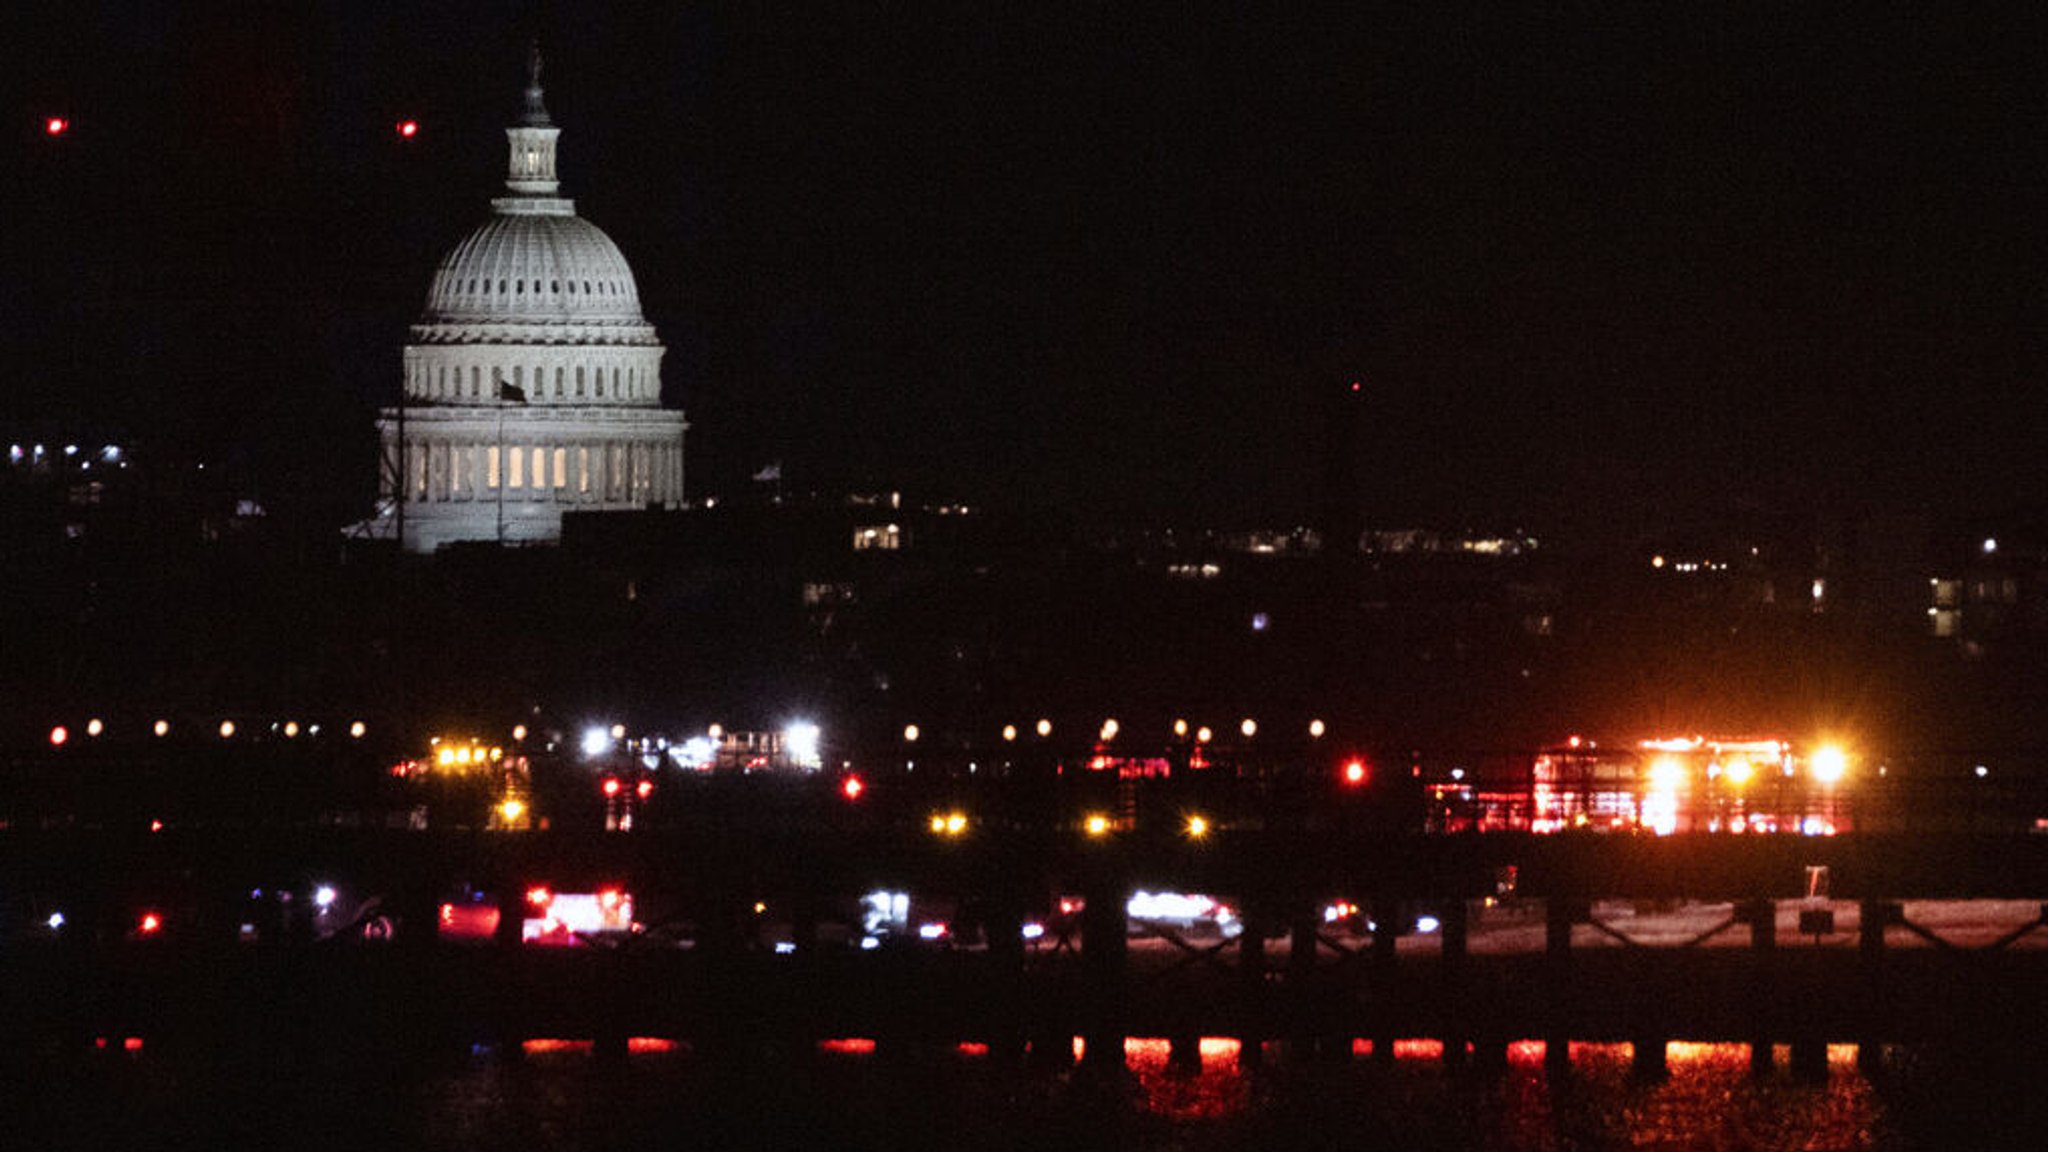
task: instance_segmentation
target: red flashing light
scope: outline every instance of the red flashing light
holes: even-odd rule
[[[136,1036],[128,1036],[123,1039],[122,1045],[123,1051],[132,1053],[142,1051],[144,1044],[143,1038]]]
[[[139,934],[145,936],[157,934],[162,929],[162,919],[156,912],[145,912],[139,919],[137,929]]]
[[[526,893],[526,898],[529,903],[539,908],[544,909],[552,903],[553,893],[546,886],[536,886],[529,889]]]
[[[865,786],[862,780],[857,776],[848,776],[841,785],[840,790],[847,800],[857,800],[865,790]]]
[[[417,135],[419,128],[417,121],[410,119],[400,120],[396,125],[397,134],[402,138],[410,139]]]
[[[149,826],[149,831],[153,833],[162,832],[164,825],[160,819],[151,819]]]
[[[1350,385],[1349,391],[1354,395],[1362,393],[1362,382],[1354,380]]]
[[[67,728],[60,725],[52,728],[49,735],[49,740],[52,746],[61,746],[69,740],[69,733]]]
[[[609,797],[617,795],[621,788],[621,784],[619,780],[615,778],[608,778],[603,781],[602,789],[605,795]]]
[[[70,124],[66,118],[57,116],[47,118],[44,128],[47,135],[54,137],[63,135],[68,131]]]
[[[636,791],[639,798],[643,800],[649,797],[654,788],[654,784],[650,781],[643,780],[637,786]]]
[[[1362,760],[1352,760],[1345,764],[1343,770],[1343,780],[1350,785],[1361,785],[1366,781],[1368,774],[1366,766]]]

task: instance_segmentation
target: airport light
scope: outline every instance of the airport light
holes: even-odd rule
[[[1825,786],[1831,786],[1840,782],[1845,776],[1848,765],[1846,753],[1838,746],[1830,744],[1817,748],[1810,758],[1810,768],[1816,781]]]

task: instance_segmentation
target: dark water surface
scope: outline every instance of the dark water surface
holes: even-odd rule
[[[717,1065],[681,1046],[639,1041],[625,1058],[601,1059],[585,1043],[531,1042],[516,1054],[488,1048],[411,1061],[240,1053],[226,1056],[152,1047],[126,1052],[117,1038],[103,1052],[11,1052],[0,1148],[544,1149],[709,1148],[782,1149],[1253,1149],[1948,1149],[2048,1147],[2033,1056],[1984,1063],[1960,1054],[1888,1050],[1883,1069],[1865,1076],[1849,1048],[1831,1049],[1826,1079],[1803,1083],[1789,1075],[1782,1050],[1774,1073],[1753,1077],[1744,1045],[1672,1044],[1668,1079],[1636,1080],[1627,1045],[1574,1045],[1568,1074],[1546,1074],[1540,1044],[1515,1045],[1505,1071],[1446,1071],[1429,1043],[1399,1045],[1395,1060],[1238,1070],[1234,1041],[1205,1041],[1200,1072],[1169,1070],[1164,1042],[1131,1041],[1126,1077],[1014,1068],[971,1047],[890,1060],[858,1042],[827,1045],[812,1059]]]

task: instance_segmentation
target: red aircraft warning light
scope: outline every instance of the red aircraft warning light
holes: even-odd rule
[[[396,131],[401,138],[410,139],[416,136],[419,131],[419,125],[417,121],[412,119],[404,119],[397,122]]]
[[[849,800],[857,800],[865,790],[865,785],[859,776],[848,776],[842,783],[840,789],[845,798]]]
[[[1342,770],[1342,776],[1345,783],[1349,785],[1356,786],[1364,784],[1368,775],[1368,771],[1364,761],[1357,759],[1353,759],[1345,764]]]
[[[44,126],[45,133],[49,136],[54,137],[61,136],[67,133],[70,127],[70,122],[66,118],[59,116],[53,116],[46,119]]]

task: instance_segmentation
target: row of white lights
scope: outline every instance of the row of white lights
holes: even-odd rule
[[[273,725],[273,729],[288,738],[296,738],[303,732],[308,735],[318,735],[322,727],[316,723],[308,725],[302,729],[297,721],[287,721],[280,725]],[[49,732],[49,742],[54,746],[60,746],[70,741],[71,733],[67,726],[56,725]],[[89,738],[98,738],[106,732],[106,724],[99,718],[88,719],[83,732]],[[232,720],[222,720],[216,730],[221,739],[232,739],[236,734],[239,726]],[[158,718],[151,727],[152,734],[157,737],[167,737],[171,730],[171,721]],[[351,738],[360,739],[367,733],[367,724],[357,719],[349,725],[348,734]]]
[[[1103,742],[1114,740],[1122,730],[1118,720],[1110,717],[1102,723],[1098,735]],[[1255,719],[1247,717],[1240,722],[1238,730],[1247,739],[1253,738],[1260,728]],[[1199,743],[1209,743],[1214,737],[1214,732],[1208,725],[1193,728],[1194,739]],[[1327,727],[1322,719],[1313,719],[1307,729],[1310,737],[1319,739],[1325,735]],[[1176,738],[1186,738],[1190,733],[1189,721],[1176,718],[1171,729]],[[1051,720],[1041,718],[1035,725],[1036,734],[1042,738],[1049,737],[1054,729]],[[904,726],[903,737],[906,742],[916,742],[922,735],[921,729],[915,723]],[[1021,734],[1016,725],[1005,725],[1000,732],[1004,742],[1014,742]]]

